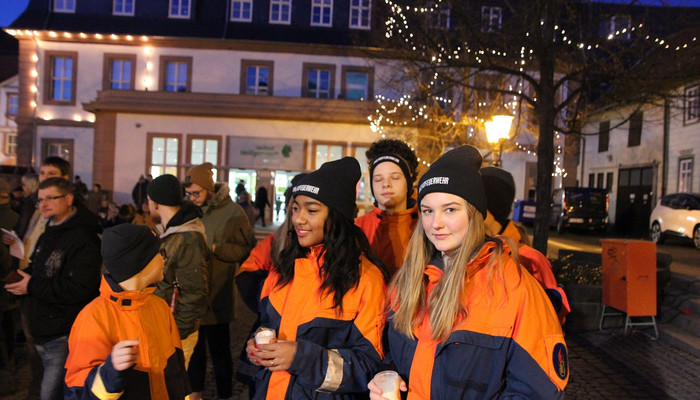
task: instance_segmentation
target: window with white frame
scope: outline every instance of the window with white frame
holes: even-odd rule
[[[75,11],[76,0],[54,0],[53,7],[53,12],[70,13],[74,13]]]
[[[113,0],[113,15],[134,16],[134,4],[135,0]]]
[[[310,26],[324,26],[328,27],[332,26],[332,16],[333,0],[312,0],[311,11],[311,19]]]
[[[324,163],[330,161],[338,160],[342,158],[344,154],[345,148],[344,144],[334,143],[327,143],[320,142],[314,144],[314,169],[318,169]]]
[[[216,166],[219,162],[219,149],[220,137],[189,137],[188,150],[189,159],[191,165],[198,165],[209,162]]]
[[[135,83],[135,73],[136,55],[130,54],[108,54],[105,53],[103,86],[104,90],[133,90]]]
[[[304,63],[303,70],[302,97],[329,99],[334,97],[335,66],[330,64],[312,64]]]
[[[689,193],[692,192],[693,160],[692,158],[679,159],[679,171],[678,188],[678,192],[685,192]]]
[[[252,16],[253,0],[231,0],[231,11],[230,20],[240,22],[252,22]]]
[[[4,153],[9,156],[16,155],[17,151],[17,131],[6,131],[5,134],[5,140]]]
[[[190,18],[191,10],[191,4],[192,0],[170,0],[169,9],[169,18]]]
[[[350,28],[359,29],[370,29],[371,15],[371,0],[351,0],[350,5],[350,19],[349,24]]]
[[[273,69],[274,63],[271,61],[242,60],[241,94],[255,95],[259,95],[263,96],[272,95]]]
[[[17,116],[19,107],[19,97],[17,93],[9,93],[7,94],[6,117],[9,119],[13,119]]]
[[[160,74],[161,90],[171,92],[189,92],[191,87],[192,65],[192,57],[162,56],[160,62],[161,69]]]
[[[692,123],[700,121],[700,85],[699,85],[688,88],[685,89],[684,114],[684,123]]]
[[[482,6],[481,11],[482,32],[493,32],[500,31],[502,23],[502,8],[497,6]]]
[[[373,95],[373,68],[342,66],[341,97],[348,100],[357,100],[364,101],[370,99]]]
[[[270,23],[285,24],[291,24],[291,12],[292,0],[270,0],[270,16],[269,21]]]
[[[164,174],[171,174],[178,177],[180,146],[180,135],[170,135],[148,134],[148,159],[147,161],[148,171],[154,178]]]
[[[60,52],[46,51],[46,78],[45,82],[46,88],[44,98],[45,103],[50,104],[71,105],[75,104],[77,69],[77,52]]]
[[[438,3],[432,1],[429,6],[430,14],[429,13],[430,23],[430,27],[436,29],[450,29],[450,10],[446,2],[442,2]]]

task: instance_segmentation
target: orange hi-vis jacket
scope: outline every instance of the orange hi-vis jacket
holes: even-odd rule
[[[564,323],[567,316],[571,311],[567,296],[562,288],[558,286],[549,261],[542,253],[533,248],[522,243],[522,235],[511,220],[501,234],[514,240],[518,245],[519,258],[521,264],[542,286],[550,298],[554,297],[561,302],[561,306],[557,311],[560,323]]]
[[[444,342],[434,341],[427,313],[421,323],[413,331],[415,338],[408,337],[394,330],[392,323],[388,319],[387,328],[388,349],[385,363],[394,365],[408,386],[408,399],[438,400],[513,398],[544,399],[561,399],[569,377],[567,351],[560,325],[550,302],[540,285],[528,273],[523,273],[504,250],[504,281],[496,273],[490,286],[488,282],[487,264],[492,255],[494,244],[488,241],[469,263],[464,305],[468,315],[456,323],[448,339]],[[437,258],[425,269],[425,289],[428,296],[443,276],[441,259]]]
[[[153,294],[155,286],[138,291],[124,291],[107,275],[103,275],[99,295],[81,311],[73,325],[69,339],[69,355],[66,362],[65,399],[152,399],[156,400],[183,399],[190,393],[189,379],[185,367],[179,332],[169,307],[164,300]],[[123,371],[114,370],[110,355],[115,344],[126,339],[139,340],[137,362],[133,367]]]
[[[297,341],[297,349],[292,363],[287,371],[272,372],[262,367],[255,376],[256,386],[255,399],[367,399],[367,385],[377,370],[383,355],[381,340],[383,328],[386,288],[382,272],[363,256],[361,260],[359,284],[344,295],[341,313],[333,305],[333,294],[319,292],[322,280],[318,273],[323,261],[318,259],[322,244],[311,248],[307,257],[296,260],[293,280],[285,286],[277,286],[279,276],[275,271],[271,271],[263,286],[261,297],[261,325],[275,329],[279,340]]]
[[[392,215],[385,214],[382,210],[375,206],[371,212],[355,219],[355,224],[360,227],[367,237],[370,244],[372,253],[380,259],[385,265],[391,278],[403,263],[406,250],[410,238],[418,220],[418,209],[416,204],[406,210]]]
[[[262,285],[270,270],[273,270],[273,263],[270,255],[275,234],[268,234],[266,238],[258,242],[256,246],[252,249],[247,259],[243,262],[239,268],[235,278],[236,285],[241,296],[245,304],[253,311],[257,313],[259,309],[260,294]]]

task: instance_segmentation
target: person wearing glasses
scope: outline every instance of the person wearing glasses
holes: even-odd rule
[[[201,321],[198,341],[196,345],[188,368],[188,372],[193,391],[190,400],[201,400],[205,382],[207,362],[207,348],[211,356],[218,399],[229,399],[232,395],[232,381],[233,369],[231,352],[229,327],[234,318],[234,301],[235,297],[233,278],[239,264],[247,258],[256,241],[254,232],[242,207],[231,200],[229,186],[225,183],[215,183],[213,177],[212,164],[208,162],[190,168],[185,177],[185,195],[204,212],[201,220],[204,225],[208,244],[212,252],[212,278],[207,311]]]
[[[96,217],[83,206],[74,205],[73,185],[65,178],[53,177],[42,181],[39,187],[37,201],[39,212],[48,220],[43,234],[39,237],[31,257],[31,262],[26,270],[16,270],[23,279],[4,286],[9,293],[22,297],[22,311],[35,346],[43,362],[44,371],[41,383],[41,400],[63,398],[64,365],[68,352],[68,336],[72,325],[80,310],[99,294],[101,259]]]
[[[155,288],[154,284],[162,280],[167,253],[160,245],[159,239],[145,226],[122,224],[105,230],[102,241],[101,252],[107,272],[102,275],[100,295],[81,311],[72,327],[69,339],[69,354],[66,363],[66,388],[65,399],[119,398],[183,399],[190,391],[178,329],[168,305],[164,300],[154,295]]]
[[[191,355],[197,342],[200,322],[207,308],[209,291],[211,283],[211,252],[207,242],[204,225],[200,219],[202,213],[200,209],[190,202],[183,202],[183,191],[179,180],[174,175],[166,174],[153,179],[148,188],[148,201],[151,215],[160,218],[160,224],[155,227],[160,234],[162,246],[167,252],[168,258],[165,264],[164,279],[157,283],[156,295],[164,299],[170,306],[179,330],[186,366],[188,366]]]

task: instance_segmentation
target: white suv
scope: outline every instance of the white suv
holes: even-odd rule
[[[652,212],[650,218],[650,239],[656,243],[662,243],[666,237],[677,237],[681,238],[692,239],[695,247],[700,249],[700,194],[682,193],[664,195]]]

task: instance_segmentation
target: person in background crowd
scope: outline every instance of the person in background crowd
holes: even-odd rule
[[[44,159],[40,166],[39,175],[27,174],[21,178],[25,193],[28,193],[23,202],[20,216],[15,225],[14,230],[19,238],[21,238],[24,245],[24,258],[19,261],[19,269],[26,269],[30,263],[30,258],[33,253],[37,241],[45,230],[47,219],[39,209],[38,196],[39,184],[50,177],[60,177],[68,181],[71,171],[71,166],[69,162],[59,157],[52,156]],[[28,346],[32,377],[29,387],[29,397],[38,397],[41,386],[43,364],[29,331],[27,317],[21,310],[22,329]],[[3,234],[3,242],[7,244],[11,243],[11,239]]]
[[[0,394],[4,394],[13,392],[15,388],[14,383],[9,380],[10,374],[14,367],[15,327],[15,321],[17,318],[18,301],[5,290],[0,288]],[[9,186],[5,180],[0,178],[0,228],[11,230],[17,222],[19,215],[11,208],[10,203],[11,199]],[[17,259],[11,256],[8,245],[0,243],[0,280],[4,279],[13,271],[17,268]]]
[[[181,337],[186,366],[188,366],[192,353],[197,342],[200,322],[207,309],[209,290],[211,283],[211,251],[208,245],[204,226],[200,219],[202,212],[198,207],[189,202],[183,202],[183,191],[179,181],[174,175],[166,174],[158,177],[149,184],[148,193],[148,201],[151,214],[161,220],[156,229],[160,234],[162,246],[169,255],[165,265],[164,279],[157,283],[155,294],[170,304]]]
[[[72,327],[69,339],[69,354],[66,363],[66,388],[65,399],[107,399],[126,398],[183,399],[190,391],[178,329],[167,303],[153,294],[155,289],[154,284],[162,280],[167,253],[160,250],[160,241],[144,226],[122,224],[104,231],[101,252],[107,272],[102,276],[99,296],[81,311]]]
[[[266,207],[271,206],[268,197],[268,191],[264,186],[260,186],[256,192],[255,205],[258,211],[256,219],[260,217],[262,226],[264,227],[266,226],[265,215],[265,211]]]
[[[411,196],[413,192],[413,183],[416,179],[417,157],[408,145],[401,141],[390,139],[383,139],[373,143],[367,151],[366,155],[369,165],[371,188],[372,193],[375,199],[375,205],[372,211],[356,219],[355,223],[363,230],[369,241],[372,252],[380,258],[389,271],[390,276],[394,275],[403,262],[407,245],[418,219],[418,211],[415,200]]]
[[[24,191],[21,185],[11,190],[10,195],[11,198],[10,203],[10,208],[18,214],[21,210],[23,201],[24,201],[25,195]],[[9,229],[14,229],[14,224],[11,228]]]
[[[87,193],[85,204],[88,209],[95,214],[97,214],[101,206],[103,201],[106,201],[106,195],[102,192],[100,183],[94,183],[91,191]]]
[[[136,213],[132,222],[134,224],[147,226],[152,232],[156,233],[155,226],[156,222],[154,220],[153,216],[151,215],[147,199],[142,205],[140,209]]]
[[[31,264],[25,271],[16,270],[23,277],[19,282],[4,285],[5,289],[12,294],[23,297],[22,302],[23,315],[27,318],[29,332],[42,359],[44,370],[41,385],[41,400],[63,399],[64,364],[68,353],[67,342],[71,327],[80,310],[98,295],[101,264],[100,247],[95,216],[82,205],[75,205],[72,185],[64,178],[47,178],[39,185],[38,198],[39,210],[48,221],[44,232],[40,237],[31,256]]]
[[[86,198],[88,191],[86,184],[82,182],[80,176],[76,174],[74,180],[73,184],[74,190],[75,195],[79,197],[84,200]]]
[[[570,312],[570,308],[567,297],[563,289],[558,286],[549,261],[542,253],[527,245],[527,234],[519,229],[509,217],[515,196],[515,183],[511,174],[503,169],[489,166],[481,168],[480,172],[486,193],[487,201],[486,234],[492,236],[503,235],[513,240],[518,246],[519,260],[521,264],[542,286],[552,303],[561,323],[565,322],[566,315]]]
[[[240,192],[237,197],[237,201],[238,205],[242,208],[248,220],[251,227],[255,226],[256,216],[256,210],[254,206],[250,200],[250,195],[246,190]]]
[[[235,192],[238,197],[243,191],[246,191],[245,187],[245,183],[244,180],[241,179],[236,186],[235,191]]]
[[[201,208],[203,213],[201,220],[204,225],[207,241],[212,253],[212,278],[207,311],[201,321],[198,340],[189,365],[188,372],[193,392],[189,399],[194,400],[201,400],[206,374],[207,347],[212,360],[218,399],[228,399],[232,397],[232,389],[231,378],[233,374],[232,356],[230,350],[230,334],[229,325],[233,321],[235,309],[233,279],[237,268],[248,256],[256,241],[254,232],[243,209],[231,199],[228,185],[224,183],[215,184],[212,171],[213,165],[209,162],[190,168],[184,182],[186,196],[197,206]]]
[[[476,148],[467,145],[451,150],[435,161],[421,178],[418,187],[418,203],[422,218],[410,240],[406,259],[389,286],[389,314],[385,339],[389,347],[384,363],[395,367],[401,378],[400,388],[414,399],[480,399],[507,398],[562,399],[569,376],[567,350],[560,324],[549,300],[537,281],[517,264],[517,247],[508,239],[488,237],[485,233],[487,199],[479,170],[483,158]],[[369,386],[371,399],[385,399],[373,379]]]
[[[341,399],[366,398],[365,386],[376,370],[382,357],[381,333],[385,295],[385,273],[380,261],[372,255],[366,238],[360,229],[353,224],[355,205],[356,185],[361,175],[360,166],[354,158],[346,157],[340,160],[325,163],[317,170],[304,177],[295,188],[292,209],[292,221],[294,228],[290,233],[290,243],[281,251],[279,263],[275,263],[264,284],[261,295],[261,325],[276,330],[277,336],[270,344],[256,344],[254,339],[249,339],[246,351],[251,362],[259,366],[256,381],[255,399],[275,398],[296,399],[321,397],[329,399]]]
[[[141,175],[137,182],[132,190],[132,196],[133,204],[137,206],[141,204],[147,200],[148,188],[150,181],[143,175]]]

